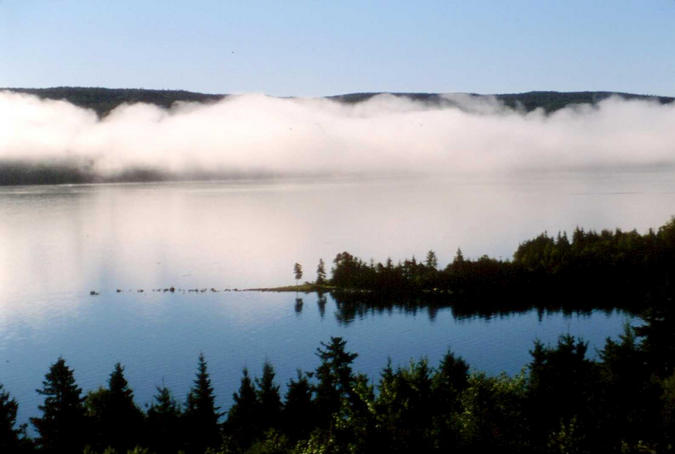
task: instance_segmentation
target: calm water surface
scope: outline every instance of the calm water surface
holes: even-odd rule
[[[675,211],[675,179],[670,172],[559,174],[486,179],[414,178],[399,179],[158,184],[0,188],[0,380],[20,403],[20,420],[36,414],[39,401],[35,392],[49,367],[60,354],[68,361],[85,392],[105,383],[115,361],[122,362],[139,404],[149,402],[158,384],[167,384],[182,401],[192,382],[199,352],[205,353],[221,406],[228,407],[245,365],[257,375],[265,358],[273,362],[282,384],[295,375],[296,368],[313,369],[317,363],[314,352],[320,341],[339,335],[348,339],[348,347],[360,354],[355,367],[375,378],[390,356],[396,365],[424,355],[435,363],[448,348],[463,356],[474,368],[491,373],[516,373],[527,363],[534,338],[553,343],[562,333],[578,334],[599,348],[607,336],[617,336],[627,318],[619,313],[594,313],[586,316],[527,313],[492,319],[455,320],[450,309],[440,310],[433,319],[423,310],[415,314],[398,311],[370,314],[346,323],[337,320],[335,303],[329,299],[322,316],[315,295],[304,295],[301,312],[296,306],[294,294],[221,291],[225,289],[289,284],[292,280],[292,263],[303,263],[306,279],[313,279],[319,257],[329,262],[338,251],[347,250],[365,259],[423,257],[428,249],[435,250],[443,267],[460,246],[466,256],[510,257],[519,242],[541,233],[582,228],[636,228],[642,232],[665,223]],[[214,288],[218,292],[192,293],[155,293],[152,289],[174,286],[179,289]]]

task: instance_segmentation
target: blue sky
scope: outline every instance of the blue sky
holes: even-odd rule
[[[190,1],[98,0],[0,0],[0,87],[92,86],[179,89],[217,93],[261,92],[273,95],[317,96],[360,91],[409,91],[497,93],[536,90],[610,90],[675,96],[675,0],[601,0],[419,1],[240,1],[194,0]]]

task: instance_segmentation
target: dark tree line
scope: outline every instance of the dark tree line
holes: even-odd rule
[[[37,96],[42,99],[65,100],[77,106],[94,110],[100,117],[104,117],[115,108],[122,104],[147,103],[166,108],[170,107],[177,102],[198,102],[202,103],[215,102],[223,99],[226,95],[197,93],[183,90],[120,89],[114,89],[98,87],[54,87],[50,88],[13,88],[8,90],[13,92],[24,93]]]
[[[465,258],[459,249],[447,267],[439,268],[436,254],[430,250],[424,262],[411,258],[395,264],[389,259],[384,263],[366,262],[346,252],[338,253],[334,260],[330,279],[321,287],[331,291],[343,311],[360,311],[368,308],[387,307],[398,304],[405,306],[453,306],[458,314],[494,313],[535,308],[584,311],[620,308],[637,314],[663,300],[664,296],[671,294],[675,275],[675,217],[656,231],[650,230],[643,235],[635,231],[605,230],[598,233],[577,228],[569,238],[564,232],[553,237],[545,233],[520,245],[511,260],[498,260],[485,256],[473,260]]]
[[[39,392],[44,398],[40,417],[31,418],[39,436],[32,441],[16,423],[17,403],[0,387],[0,446],[2,452],[173,453],[416,453],[420,452],[593,453],[673,452],[675,439],[675,364],[674,355],[675,311],[668,303],[648,314],[642,327],[627,327],[619,339],[608,339],[597,360],[588,359],[587,343],[568,335],[560,338],[556,345],[534,344],[528,368],[517,376],[492,376],[470,371],[467,362],[448,351],[434,367],[424,358],[396,367],[389,363],[378,377],[367,377],[352,370],[357,354],[348,351],[345,340],[333,337],[316,350],[320,365],[312,372],[299,371],[282,396],[272,364],[265,363],[260,377],[251,377],[245,368],[231,407],[225,413],[218,410],[205,358],[200,354],[195,380],[184,405],[178,404],[167,387],[160,387],[146,413],[136,405],[120,364],[116,364],[106,386],[83,395],[74,378],[74,373],[60,357],[50,368]]]
[[[34,95],[44,99],[65,100],[75,105],[93,110],[102,118],[116,107],[124,103],[148,103],[167,108],[179,101],[207,103],[224,99],[228,95],[199,93],[180,90],[120,89],[114,89],[98,87],[54,87],[50,88],[8,88],[3,90]],[[623,99],[636,99],[656,101],[662,104],[673,102],[673,98],[612,92],[571,92],[536,91],[516,94],[498,94],[494,96],[510,108],[522,109],[528,112],[539,108],[549,113],[573,104],[593,104],[613,96],[617,96]],[[393,96],[427,103],[434,106],[445,107],[458,106],[455,102],[442,95],[433,93],[388,93]],[[363,102],[381,93],[355,93],[327,97],[336,101],[351,104]],[[469,94],[478,99],[485,95]]]

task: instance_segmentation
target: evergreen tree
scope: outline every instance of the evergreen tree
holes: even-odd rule
[[[265,361],[261,378],[255,380],[257,399],[259,403],[260,413],[260,425],[263,430],[278,427],[282,406],[279,391],[279,386],[274,384],[274,380],[275,374],[273,366],[269,362]]]
[[[461,248],[458,248],[456,252],[455,258],[453,260],[453,264],[462,265],[465,261]]]
[[[460,397],[467,387],[469,366],[462,358],[456,356],[449,350],[443,358],[438,369],[432,379],[432,387],[434,411],[435,418],[433,424],[435,442],[442,450],[451,451],[457,446],[459,437],[455,415],[461,411]]]
[[[4,391],[2,383],[0,386],[0,452],[5,452],[9,453],[19,451],[20,439],[23,435],[24,430],[23,426],[16,428],[16,418],[18,407],[16,400],[12,398],[8,392]]]
[[[603,405],[605,409],[601,422],[606,436],[614,438],[615,445],[622,443],[636,444],[648,434],[651,438],[658,432],[661,409],[661,398],[662,390],[658,380],[653,380],[653,371],[649,369],[645,352],[639,348],[632,328],[626,324],[618,343],[608,338],[603,349],[599,354],[602,361],[600,365],[603,382]]]
[[[38,443],[44,452],[63,453],[80,452],[84,444],[86,431],[85,423],[85,411],[81,394],[81,389],[76,385],[73,372],[66,364],[64,359],[60,357],[50,368],[43,382],[43,388],[36,391],[45,397],[44,404],[38,407],[43,415],[39,418],[31,418],[32,423],[39,433]]]
[[[108,381],[108,389],[101,388],[88,394],[86,401],[88,414],[93,425],[94,445],[101,449],[109,447],[119,450],[125,450],[133,447],[139,443],[144,416],[142,412],[135,404],[133,400],[133,391],[129,388],[128,383],[124,375],[124,368],[120,363],[116,363]]]
[[[306,438],[312,428],[314,421],[312,399],[312,389],[306,374],[298,370],[296,379],[292,380],[288,383],[282,420],[285,433],[294,441]]]
[[[227,421],[225,425],[227,433],[233,437],[238,443],[243,450],[251,445],[260,434],[259,420],[260,410],[260,404],[253,383],[248,374],[248,370],[244,367],[239,390],[233,394],[234,403],[229,410]]]
[[[333,414],[339,410],[342,399],[350,398],[354,379],[351,364],[358,355],[354,353],[345,352],[346,341],[339,337],[332,337],[329,344],[321,342],[322,347],[317,348],[317,355],[320,359],[321,363],[316,370],[315,376],[318,382],[315,387],[318,418],[318,423],[324,427],[329,425]]]
[[[594,388],[598,380],[596,365],[586,358],[587,343],[575,340],[574,336],[566,335],[560,337],[556,348],[547,347],[537,340],[531,353],[530,374],[528,397],[529,415],[532,422],[533,436],[537,438],[560,429],[561,421],[567,425],[575,417],[575,427],[585,434],[595,431],[594,425],[597,425],[598,419],[593,413],[600,406],[593,400],[598,398],[599,394]]]
[[[671,297],[658,300],[641,315],[646,324],[636,327],[635,331],[641,342],[641,349],[644,353],[649,370],[661,378],[666,378],[675,372],[675,304]]]
[[[299,263],[295,263],[294,266],[294,277],[296,281],[296,286],[300,285],[299,284],[300,279],[302,279],[303,273],[302,267]]]
[[[463,390],[467,388],[469,366],[461,357],[457,357],[449,350],[444,356],[436,373],[433,378],[433,385],[435,397],[438,404],[447,407],[453,407],[457,405],[457,400]]]
[[[190,451],[200,453],[209,447],[217,447],[220,443],[220,433],[218,421],[220,414],[215,404],[215,399],[214,392],[207,369],[207,364],[202,353],[200,353],[198,361],[198,368],[193,387],[188,394],[185,415],[189,435]]]
[[[166,386],[157,387],[157,393],[154,397],[154,401],[148,410],[148,438],[149,447],[158,454],[167,453],[175,453],[183,443],[182,437],[180,432],[181,424],[181,409]]]
[[[425,358],[418,362],[412,361],[408,368],[399,369],[393,372],[390,362],[383,372],[379,386],[380,393],[375,404],[377,410],[378,426],[383,433],[381,442],[387,444],[386,451],[395,453],[420,452],[430,452],[429,435],[434,407],[431,372]]]
[[[436,255],[434,251],[430,250],[427,254],[425,264],[426,267],[431,269],[436,270],[438,265],[438,260]]]
[[[317,275],[316,284],[321,285],[325,284],[326,282],[326,277],[325,264],[323,260],[324,259],[320,259],[317,268]]]

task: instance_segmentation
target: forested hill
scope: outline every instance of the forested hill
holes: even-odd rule
[[[120,104],[142,102],[167,107],[178,101],[195,102],[211,102],[226,98],[226,94],[208,94],[179,90],[114,89],[94,87],[56,87],[52,88],[7,88],[2,90],[32,94],[44,99],[66,100],[78,106],[93,109],[100,116],[104,116]],[[594,104],[614,95],[627,99],[641,99],[657,101],[664,104],[674,102],[675,98],[602,91],[571,92],[533,91],[524,93],[488,95],[470,94],[467,95],[478,99],[493,96],[511,108],[521,108],[529,112],[541,107],[545,112],[550,113],[572,104]],[[452,99],[436,93],[387,93],[394,96],[425,102],[434,105],[450,107],[457,104]],[[367,93],[355,93],[332,96],[327,98],[350,104],[362,102],[382,93],[371,92]]]
[[[181,90],[118,89],[94,87],[56,87],[52,88],[16,88],[0,89],[5,90],[36,95],[43,99],[64,100],[81,107],[92,109],[101,117],[107,114],[116,107],[124,103],[144,103],[153,104],[167,108],[176,102],[182,101],[187,102],[213,102],[223,99],[226,95],[199,93]]]
[[[466,95],[476,99],[493,97],[499,100],[509,107],[523,109],[529,112],[541,107],[545,112],[550,113],[573,104],[595,104],[612,96],[616,96],[626,99],[637,99],[657,101],[662,104],[674,102],[675,98],[670,97],[643,95],[617,92],[601,91],[569,92],[543,91],[533,91],[523,93],[484,95],[471,93]],[[442,94],[430,93],[389,93],[392,95],[429,103],[435,105],[451,106],[456,104],[451,97],[447,97]],[[365,101],[381,93],[357,93],[333,96],[329,98],[348,103],[355,103]]]

